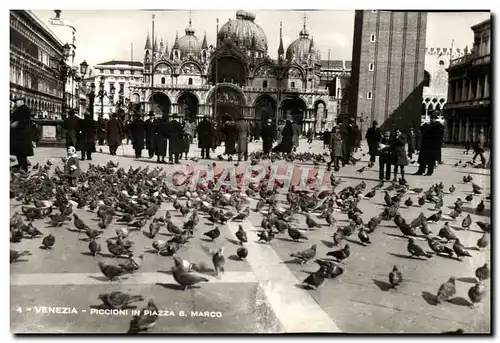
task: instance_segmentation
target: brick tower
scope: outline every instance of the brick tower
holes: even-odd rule
[[[422,91],[425,84],[424,72],[427,13],[423,12],[414,12],[359,10],[355,12],[351,79],[349,91],[349,116],[355,118],[362,127],[363,135],[373,120],[377,120],[382,127],[389,130],[398,127],[405,132],[412,126],[416,127],[420,126]]]

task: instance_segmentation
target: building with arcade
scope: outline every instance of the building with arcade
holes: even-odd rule
[[[289,117],[302,124],[303,132],[311,128],[317,132],[330,128],[335,119],[341,98],[345,91],[350,73],[350,61],[334,61],[330,64],[321,59],[321,55],[307,27],[305,19],[297,38],[285,49],[282,38],[282,30],[280,26],[280,43],[277,48],[277,59],[270,59],[266,34],[256,21],[256,15],[239,9],[234,18],[220,26],[217,22],[217,43],[209,46],[205,33],[203,39],[199,39],[190,20],[183,36],[177,35],[169,49],[168,42],[147,36],[144,52],[143,82],[134,84],[131,89],[133,101],[142,102],[144,112],[153,110],[158,114],[177,114],[196,121],[207,115],[217,120],[242,117],[253,122],[260,122],[268,119],[277,120]]]

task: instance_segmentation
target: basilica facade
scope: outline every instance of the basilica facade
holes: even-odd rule
[[[339,81],[326,83],[322,79],[322,64],[320,52],[308,30],[305,21],[297,38],[284,50],[280,29],[280,44],[277,48],[278,58],[274,60],[269,57],[266,34],[256,22],[256,16],[250,12],[238,10],[235,18],[218,27],[217,41],[215,45],[209,45],[205,35],[203,39],[198,38],[190,20],[183,37],[177,36],[170,49],[165,42],[147,37],[144,52],[143,82],[137,84],[131,89],[136,101],[143,103],[145,111],[153,110],[158,114],[174,114],[195,120],[207,115],[218,120],[241,117],[254,122],[261,122],[269,119],[276,120],[289,118],[301,123],[304,132],[311,128],[317,132],[330,128],[336,117],[336,107],[330,102],[337,99],[337,90],[327,88],[333,84],[338,88],[342,87],[341,80],[346,77],[338,77]]]

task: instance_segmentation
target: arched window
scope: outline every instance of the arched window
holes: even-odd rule
[[[163,78],[162,76],[161,80],[161,84],[165,84],[166,81],[164,76]]]
[[[191,85],[193,84],[193,82],[192,78],[189,78],[188,80],[188,84]]]
[[[263,83],[263,88],[267,88],[268,84],[267,80],[264,80]]]
[[[295,83],[293,82],[291,82],[290,86],[292,89],[295,88]]]

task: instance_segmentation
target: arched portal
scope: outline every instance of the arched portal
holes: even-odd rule
[[[215,117],[219,120],[223,120],[223,121],[227,118],[231,118],[236,121],[242,114],[242,108],[245,102],[243,92],[237,87],[230,85],[218,85],[216,89],[209,95],[208,102],[212,104],[216,103],[215,110]]]
[[[194,94],[187,92],[185,92],[179,97],[177,102],[179,106],[181,113],[186,119],[191,120],[195,120],[198,113],[198,106],[199,104],[198,99]]]
[[[275,100],[270,96],[265,94],[262,95],[256,100],[254,105],[255,109],[255,117],[257,121],[265,122],[269,119],[275,119],[276,104]]]
[[[166,94],[162,93],[154,93],[152,97],[154,105],[152,110],[156,113],[160,113],[163,115],[169,115],[170,113],[171,106],[171,102],[169,98]]]
[[[244,63],[237,58],[233,57],[229,57],[225,56],[214,60],[211,70],[211,81],[219,83],[227,82],[239,85],[240,87],[245,85],[246,75]]]
[[[301,122],[303,118],[306,109],[306,105],[304,101],[298,97],[294,97],[292,98],[288,98],[282,101],[281,108],[282,119],[291,119],[295,122]]]

